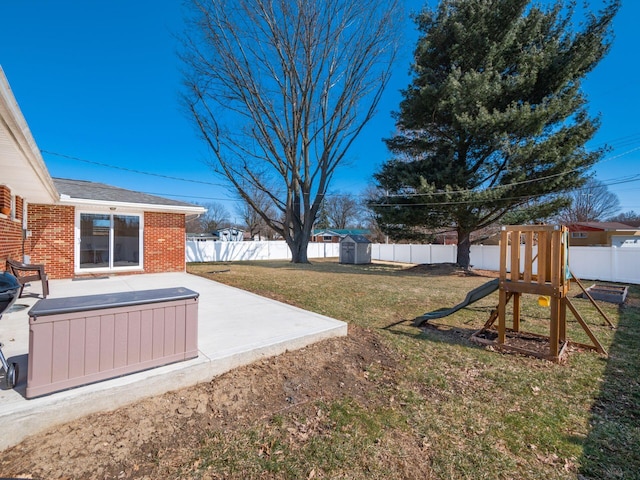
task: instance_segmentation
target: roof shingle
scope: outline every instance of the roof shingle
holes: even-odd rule
[[[74,199],[81,199],[111,202],[116,202],[133,203],[166,206],[189,207],[195,207],[195,205],[140,192],[125,189],[101,183],[88,181],[57,178],[53,178],[54,183],[59,193]]]

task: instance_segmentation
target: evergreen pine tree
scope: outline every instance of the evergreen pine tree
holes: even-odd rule
[[[604,149],[587,151],[585,144],[596,132],[600,122],[587,113],[587,101],[580,83],[606,54],[611,42],[611,23],[620,6],[619,0],[611,0],[598,15],[588,14],[581,29],[574,29],[575,3],[558,1],[552,7],[544,8],[525,0],[442,0],[436,10],[426,9],[415,17],[421,36],[414,54],[412,83],[403,92],[403,99],[396,115],[398,133],[385,141],[392,156],[374,176],[382,194],[370,203],[383,230],[393,238],[418,239],[436,228],[456,228],[458,237],[458,265],[469,268],[470,233],[496,222],[520,223],[548,217],[567,205],[566,192],[582,185],[588,176],[588,171],[605,153]]]

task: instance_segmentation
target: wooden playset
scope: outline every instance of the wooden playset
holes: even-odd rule
[[[500,249],[499,304],[481,330],[473,334],[472,340],[485,345],[492,345],[501,350],[516,352],[558,362],[565,353],[568,342],[566,324],[566,311],[569,309],[594,345],[572,343],[580,347],[595,350],[602,354],[607,354],[605,350],[574,306],[568,296],[571,279],[577,283],[611,327],[611,323],[577,278],[573,277],[569,269],[568,256],[569,237],[567,228],[559,225],[533,225],[531,226],[512,226],[502,227]],[[550,309],[549,336],[520,331],[521,298],[523,294],[537,295],[539,304]],[[507,305],[511,302],[512,323],[507,327]],[[536,345],[536,348],[528,348],[527,338],[530,345]],[[497,319],[497,337],[494,325]],[[545,349],[538,346],[546,344]]]

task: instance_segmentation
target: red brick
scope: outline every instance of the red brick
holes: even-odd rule
[[[145,272],[150,273],[185,271],[185,216],[181,214],[146,212],[144,218],[144,264]]]
[[[74,271],[74,232],[75,208],[70,206],[28,204],[28,228],[31,232],[31,237],[27,239],[27,249],[26,254],[30,255],[30,262],[45,264],[47,273],[51,279],[73,277]]]
[[[28,228],[32,235],[24,241],[24,253],[30,256],[31,263],[43,263],[50,278],[72,278],[74,274],[74,246],[75,208],[71,206],[28,204]],[[185,214],[169,213],[144,212],[144,273],[180,272],[185,270]],[[9,257],[22,260],[22,223],[19,219],[22,215],[22,198],[16,197],[18,220],[0,218],[0,259],[3,263]],[[11,198],[10,190],[0,187],[0,196]]]
[[[0,265],[3,269],[7,258],[12,258],[18,260],[22,260],[22,230],[20,221],[16,221],[6,218],[0,218],[0,237],[2,240],[0,243]]]

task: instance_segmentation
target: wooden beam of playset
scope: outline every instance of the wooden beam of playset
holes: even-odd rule
[[[595,336],[582,317],[568,298],[565,298],[564,301],[566,305],[571,311],[576,319],[580,324],[595,346],[597,351],[602,354],[606,355],[607,353],[602,345]]]
[[[588,291],[583,285],[577,277],[571,272],[571,276],[581,289],[585,295],[600,314],[606,321],[610,328],[615,328],[613,324],[605,313],[596,302],[595,300]]]
[[[563,357],[568,344],[566,314],[568,307],[595,346],[572,342],[574,345],[595,350],[606,355],[606,351],[568,298],[571,277],[573,278],[610,326],[614,326],[576,277],[568,269],[568,250],[569,236],[567,227],[556,225],[502,226],[500,246],[499,297],[498,307],[493,310],[482,329],[471,336],[473,340],[486,345],[495,345],[500,349],[529,355],[557,362]],[[523,294],[539,295],[540,304],[546,303],[550,309],[548,337],[528,332],[520,332],[520,316],[521,298]],[[535,338],[548,341],[548,354],[526,349],[516,344],[507,344],[507,333]],[[513,328],[506,328],[507,303],[513,300],[512,307]],[[497,339],[493,340],[483,337],[483,333],[494,327],[497,319]],[[533,253],[536,246],[538,253]]]

